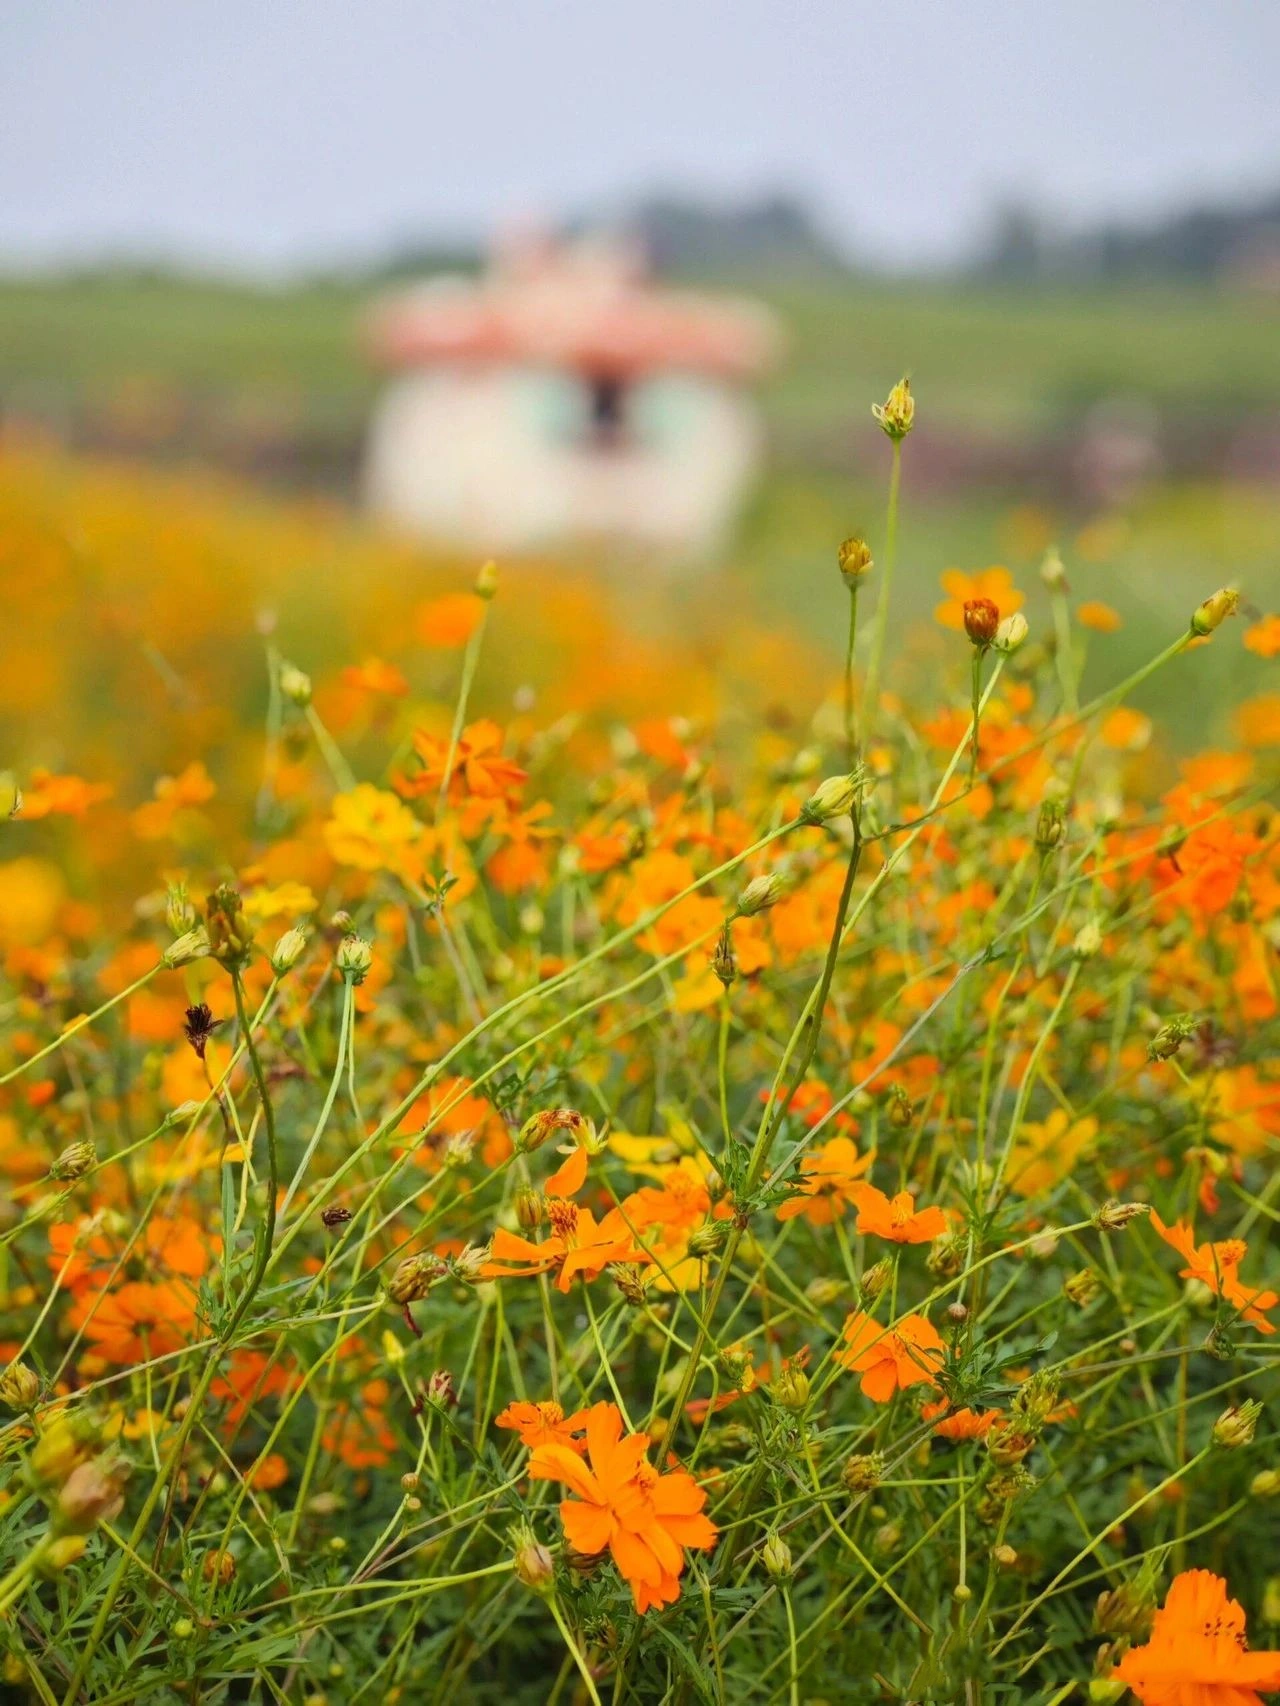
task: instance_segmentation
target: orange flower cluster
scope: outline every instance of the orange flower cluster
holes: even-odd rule
[[[687,1548],[707,1550],[716,1544],[717,1530],[703,1512],[707,1495],[690,1474],[677,1468],[661,1474],[648,1461],[649,1436],[642,1432],[624,1436],[622,1415],[612,1403],[599,1403],[584,1413],[585,1460],[578,1450],[558,1441],[537,1446],[529,1463],[530,1478],[562,1482],[574,1496],[563,1499],[559,1508],[567,1541],[579,1552],[590,1557],[607,1551],[631,1589],[637,1612],[658,1608],[676,1601]]]

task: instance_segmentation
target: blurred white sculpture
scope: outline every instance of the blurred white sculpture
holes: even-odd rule
[[[392,375],[375,411],[368,446],[365,494],[374,511],[427,536],[484,550],[532,549],[574,538],[630,539],[683,556],[714,550],[728,532],[763,449],[759,417],[746,387],[775,360],[780,340],[772,315],[752,302],[656,287],[645,280],[633,253],[616,245],[525,243],[501,256],[480,282],[445,276],[390,297],[376,307],[369,323],[372,354]]]

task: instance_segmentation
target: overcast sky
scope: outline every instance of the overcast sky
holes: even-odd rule
[[[781,186],[807,194],[828,226],[850,250],[885,261],[947,258],[974,241],[995,197],[1025,193],[1067,220],[1158,212],[1195,193],[1229,198],[1280,184],[1280,0],[416,0],[6,0],[0,25],[0,260],[9,263],[124,250],[268,268],[374,253],[387,243],[432,233],[481,233],[500,221],[573,211],[656,189],[739,196]]]

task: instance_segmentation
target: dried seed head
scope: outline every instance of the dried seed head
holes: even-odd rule
[[[387,1297],[398,1306],[423,1299],[446,1272],[445,1264],[434,1255],[418,1255],[404,1258],[397,1266],[386,1286]]]
[[[1100,1230],[1114,1231],[1123,1229],[1133,1220],[1150,1212],[1150,1204],[1138,1202],[1130,1202],[1108,1201],[1097,1210],[1092,1218],[1094,1226]]]

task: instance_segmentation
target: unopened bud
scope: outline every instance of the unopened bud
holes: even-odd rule
[[[887,436],[895,442],[901,441],[912,429],[914,421],[915,403],[911,394],[909,379],[904,377],[891,390],[884,404],[871,406],[873,415]]]
[[[279,977],[286,975],[299,961],[306,948],[307,938],[305,931],[295,927],[284,932],[277,941],[271,953],[270,961],[273,972]]]
[[[497,563],[492,560],[487,560],[478,571],[474,588],[476,595],[486,601],[492,600],[497,593],[499,581]]]
[[[716,1253],[722,1246],[727,1235],[727,1224],[722,1221],[707,1220],[697,1227],[690,1234],[687,1247],[690,1254],[699,1258],[704,1259]]]
[[[712,958],[712,969],[726,991],[731,987],[738,975],[736,958],[734,953],[731,926],[727,921],[720,931]]]
[[[1057,547],[1050,547],[1042,561],[1039,572],[1043,584],[1051,590],[1065,587],[1066,571]]]
[[[991,598],[979,597],[963,602],[963,623],[966,635],[975,646],[986,649],[995,639],[1001,621],[998,605]]]
[[[1073,941],[1071,951],[1073,957],[1080,960],[1091,958],[1099,952],[1102,944],[1102,933],[1097,921],[1090,920],[1078,931]]]
[[[846,584],[852,588],[872,571],[874,565],[869,547],[864,539],[855,536],[844,540],[838,549],[837,557],[840,573]]]
[[[446,1271],[443,1263],[434,1255],[418,1255],[405,1258],[398,1264],[386,1286],[387,1297],[395,1304],[401,1305],[423,1299]]]
[[[1240,593],[1232,588],[1221,588],[1200,604],[1193,613],[1190,624],[1192,632],[1201,637],[1213,633],[1227,617],[1236,613],[1240,600]]]
[[[25,1364],[14,1360],[0,1375],[0,1402],[15,1411],[23,1411],[31,1409],[39,1398],[41,1387],[40,1377]]]
[[[279,687],[283,697],[299,709],[304,709],[311,704],[313,690],[312,681],[309,675],[293,664],[283,661],[280,666],[278,679]]]
[[[538,1541],[530,1533],[518,1540],[513,1553],[513,1565],[514,1573],[523,1585],[540,1594],[550,1594],[554,1587],[555,1567],[553,1556],[547,1547]]]
[[[1251,1481],[1249,1490],[1251,1495],[1256,1498],[1269,1499],[1280,1495],[1280,1472],[1272,1468],[1258,1472]]]
[[[1162,1025],[1148,1046],[1148,1056],[1151,1061],[1167,1061],[1178,1053],[1182,1045],[1194,1035],[1198,1022],[1197,1017],[1188,1013],[1176,1016]]]
[[[775,1580],[787,1580],[793,1572],[793,1558],[791,1548],[782,1536],[775,1532],[770,1534],[761,1550],[761,1559],[769,1576]]]
[[[1063,801],[1052,797],[1043,800],[1039,808],[1034,836],[1035,846],[1043,852],[1051,851],[1061,845],[1066,836],[1066,811]]]
[[[1068,1299],[1082,1309],[1088,1307],[1103,1289],[1102,1281],[1095,1271],[1088,1269],[1083,1269],[1067,1277],[1063,1284],[1063,1290]]]
[[[782,1408],[795,1411],[802,1410],[808,1402],[810,1391],[810,1381],[804,1370],[792,1364],[785,1364],[770,1385],[769,1390],[774,1402]]]
[[[833,818],[850,814],[862,790],[865,778],[861,771],[826,778],[806,801],[801,812],[801,821],[811,824],[823,823]]]
[[[1130,1202],[1108,1201],[1099,1208],[1092,1217],[1094,1226],[1100,1230],[1112,1231],[1121,1230],[1133,1220],[1150,1212],[1150,1204],[1138,1202]]]
[[[97,1152],[94,1144],[88,1140],[76,1142],[65,1148],[50,1167],[49,1177],[60,1182],[68,1182],[80,1179],[97,1164]]]
[[[996,630],[992,643],[994,649],[1005,655],[1013,654],[1025,641],[1028,633],[1028,624],[1026,618],[1019,612],[1015,612],[1002,620]]]
[[[992,1549],[992,1559],[1000,1569],[1012,1569],[1018,1563],[1018,1553],[1014,1547],[1006,1543],[1001,1543]]]
[[[238,892],[229,884],[222,884],[208,897],[206,903],[206,928],[210,953],[227,969],[236,969],[248,958],[253,946],[252,933],[244,919],[242,901]]]
[[[864,1307],[872,1304],[881,1296],[893,1278],[893,1264],[890,1259],[884,1258],[874,1264],[864,1272],[859,1287],[860,1298]]]
[[[373,957],[372,949],[368,941],[356,934],[345,935],[339,944],[335,958],[337,969],[344,979],[357,986],[363,983],[372,965]]]
[[[204,927],[198,925],[186,930],[164,950],[161,957],[163,965],[168,969],[175,969],[191,963],[209,955],[211,951],[209,935]]]
[[[234,1578],[237,1566],[235,1556],[227,1550],[211,1549],[204,1554],[201,1565],[201,1575],[206,1582],[228,1585]]]
[[[1212,1431],[1214,1442],[1228,1449],[1236,1449],[1250,1444],[1254,1438],[1257,1421],[1263,1408],[1257,1400],[1248,1400],[1240,1405],[1233,1405],[1224,1410],[1215,1423]]]
[[[545,1204],[542,1193],[534,1189],[525,1187],[517,1192],[514,1203],[514,1209],[517,1222],[524,1231],[533,1231],[541,1226],[545,1213]]]
[[[841,1483],[847,1491],[855,1494],[869,1492],[880,1484],[885,1472],[886,1463],[883,1454],[877,1453],[855,1454],[846,1459],[841,1471]]]
[[[737,900],[735,909],[738,916],[750,917],[770,908],[782,897],[785,887],[781,874],[775,871],[753,878],[742,891]]]

